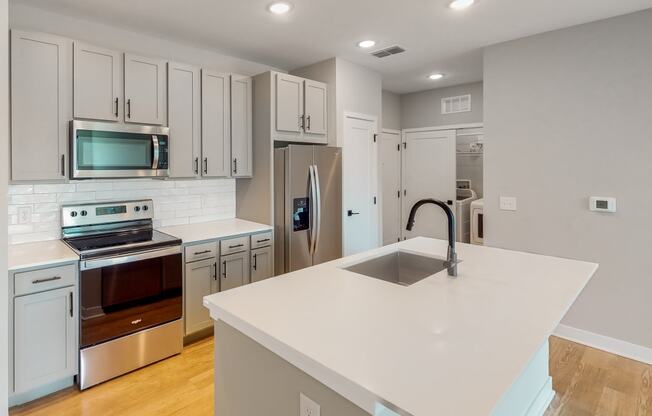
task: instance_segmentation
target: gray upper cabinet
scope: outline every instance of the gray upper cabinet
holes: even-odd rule
[[[220,268],[221,272],[220,285],[220,291],[223,291],[244,285],[249,283],[249,275],[250,271],[249,266],[249,258],[250,254],[248,250],[243,252],[221,256],[221,264]]]
[[[326,84],[320,82],[309,80],[305,80],[304,88],[305,98],[305,132],[309,134],[316,134],[325,135],[327,132],[327,88]]]
[[[201,167],[203,177],[228,177],[231,171],[230,166],[231,151],[230,128],[231,117],[230,112],[230,75],[209,70],[202,69],[201,101],[202,107],[202,153]]]
[[[160,59],[144,57],[131,54],[124,54],[124,70],[125,122],[155,125],[163,125],[167,123],[166,108],[166,80],[165,61]]]
[[[121,118],[122,94],[122,82],[120,70],[121,57],[119,52],[74,41],[74,118],[83,119],[117,121]]]
[[[199,173],[199,160],[201,149],[201,129],[200,118],[201,94],[200,69],[193,66],[170,62],[168,66],[168,123],[170,130],[170,171],[171,177],[180,178],[189,178],[196,177]]]
[[[304,97],[303,88],[303,78],[285,74],[277,74],[276,81],[276,130],[282,132],[294,132],[298,133],[302,132],[303,124],[303,101]]]
[[[273,276],[273,254],[271,246],[268,246],[251,250],[251,257],[250,261],[251,267],[251,283],[263,280]]]
[[[78,351],[77,334],[77,310],[74,297],[74,286],[14,298],[14,393],[22,393],[65,378],[74,376],[77,372],[77,355]]]
[[[249,177],[253,176],[252,137],[252,103],[253,95],[252,86],[253,86],[251,77],[232,75],[231,82],[231,177]]]
[[[11,31],[11,166],[12,180],[61,180],[66,177],[67,167],[67,147],[68,123],[72,116],[72,41],[51,35]]]

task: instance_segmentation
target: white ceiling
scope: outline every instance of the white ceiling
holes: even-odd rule
[[[403,93],[482,80],[482,48],[488,45],[652,7],[652,0],[478,0],[476,5],[464,11],[453,11],[447,7],[448,0],[290,0],[295,8],[285,16],[271,15],[266,9],[272,0],[20,0],[20,4],[28,4],[62,13],[83,17],[122,27],[213,48],[222,53],[289,70],[337,56],[365,66],[382,74],[384,88],[394,92]],[[356,46],[357,40],[374,39],[379,43],[372,50],[397,44],[407,49],[406,53],[381,59],[373,57]],[[430,72],[445,72],[446,78],[436,82],[425,79]]]

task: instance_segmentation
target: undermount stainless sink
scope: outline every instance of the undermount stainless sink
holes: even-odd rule
[[[449,264],[446,260],[420,255],[398,250],[388,254],[366,260],[343,268],[345,270],[393,283],[405,286],[409,286],[425,278],[448,268]]]

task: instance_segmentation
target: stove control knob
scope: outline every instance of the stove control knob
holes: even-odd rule
[[[70,215],[71,217],[75,217],[77,216],[77,212],[76,211],[72,211],[71,213],[70,211]]]
[[[141,206],[135,206],[134,209],[135,212],[139,212],[141,208],[139,207]]]
[[[88,214],[86,210],[83,210],[80,212],[81,216],[86,216]]]
[[[147,205],[143,205],[142,208],[143,211],[148,211],[149,207]]]

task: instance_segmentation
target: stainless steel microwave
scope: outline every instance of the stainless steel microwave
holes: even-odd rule
[[[169,177],[169,128],[157,126],[144,126],[72,120],[70,129],[71,179],[112,178]]]

